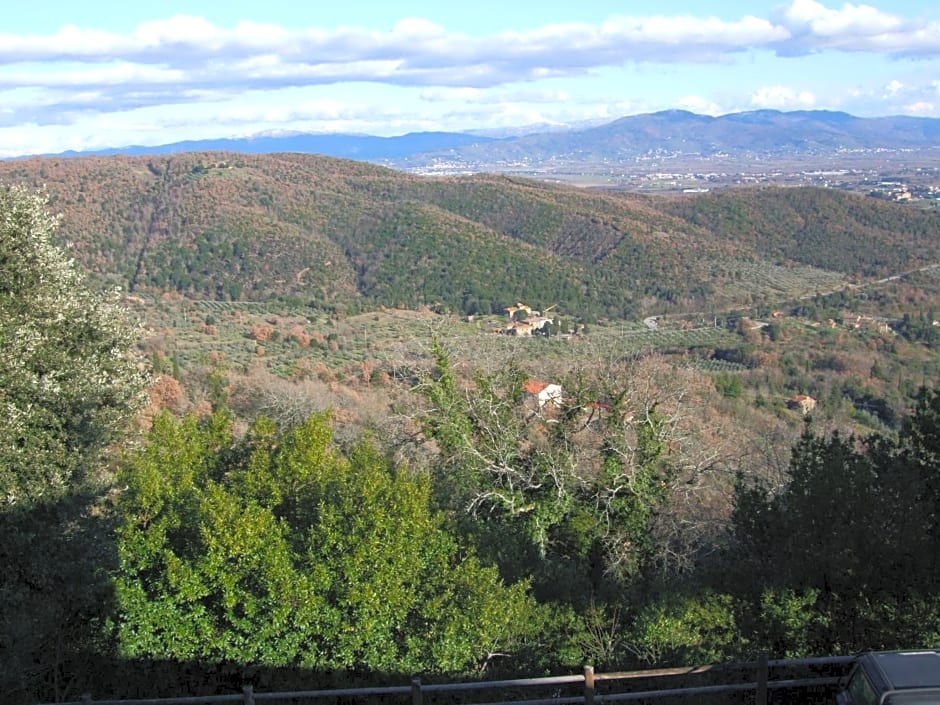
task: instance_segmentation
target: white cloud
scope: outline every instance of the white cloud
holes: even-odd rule
[[[682,109],[701,114],[716,116],[728,112],[728,111],[715,102],[700,96],[693,95],[680,98],[677,102],[677,106]]]
[[[938,111],[934,103],[926,101],[918,101],[904,106],[906,112],[913,115],[926,116],[938,116]]]
[[[777,44],[777,50],[784,54],[831,50],[902,55],[940,55],[940,23],[906,19],[865,4],[844,3],[840,9],[831,9],[816,0],[794,0],[772,13],[771,19],[790,34],[789,38]]]
[[[164,48],[173,45],[194,48],[205,47],[205,50],[216,50],[224,46],[229,36],[242,36],[242,27],[237,27],[233,32],[227,32],[218,28],[204,18],[184,15],[177,15],[166,19],[142,23],[131,36],[136,45],[144,49]]]
[[[786,32],[765,19],[747,16],[736,22],[727,22],[714,17],[702,18],[687,16],[674,17],[656,16],[651,18],[627,20],[624,25],[620,36],[645,43],[671,45],[690,44],[739,49],[758,45],[785,38]]]
[[[37,88],[57,88],[118,86],[123,88],[141,85],[172,85],[176,87],[186,83],[193,83],[193,77],[182,70],[151,66],[144,66],[123,62],[105,66],[87,66],[55,68],[38,72],[21,69],[17,71],[0,74],[0,89],[8,89],[20,87]]]
[[[888,97],[896,95],[904,89],[904,85],[900,80],[892,79],[884,88],[884,97]]]
[[[846,3],[838,10],[830,9],[815,0],[792,0],[791,4],[777,13],[776,17],[781,24],[795,34],[807,34],[819,37],[848,37],[869,36],[901,31],[908,27],[908,23],[896,16],[881,11],[871,6]]]
[[[534,89],[510,91],[494,90],[484,90],[473,88],[424,89],[420,94],[421,99],[428,102],[448,102],[473,103],[491,105],[507,103],[562,103],[571,99],[571,95],[567,91],[553,90],[538,90]]]
[[[940,79],[929,80],[918,71],[910,74],[901,79],[893,79],[882,85],[857,85],[847,88],[840,94],[825,96],[829,106],[862,116],[876,116],[905,114],[927,116],[940,116],[937,111],[940,107]]]
[[[243,22],[226,29],[197,16],[181,15],[145,23],[125,35],[69,25],[49,36],[0,35],[0,89],[21,86],[64,88],[114,86],[151,94],[153,101],[174,102],[174,97],[195,89],[233,92],[353,82],[376,81],[392,85],[464,89],[483,89],[514,83],[583,75],[599,69],[642,63],[691,63],[726,62],[741,52],[767,49],[795,53],[828,49],[883,52],[940,53],[940,26],[905,20],[869,6],[847,3],[839,9],[830,9],[815,0],[794,0],[767,19],[747,15],[732,22],[714,17],[671,16],[613,17],[600,24],[575,23],[547,25],[529,30],[472,37],[418,18],[402,19],[386,32],[357,27],[329,30]],[[118,89],[102,109],[118,109],[122,102]]]
[[[751,107],[760,108],[788,110],[812,108],[816,102],[814,95],[807,91],[798,91],[785,86],[776,85],[760,87],[751,97],[750,102]]]
[[[431,89],[421,91],[419,95],[422,100],[429,102],[449,102],[453,101],[474,102],[481,100],[484,93],[480,88],[453,88]]]
[[[553,122],[675,107],[712,115],[743,107],[812,108],[820,103],[864,107],[864,112],[929,112],[937,101],[936,90],[927,86],[932,65],[926,63],[922,78],[899,71],[876,78],[851,77],[840,96],[815,86],[809,73],[800,87],[778,86],[772,74],[761,78],[769,84],[751,92],[749,79],[730,78],[713,96],[701,83],[670,89],[670,79],[688,80],[694,65],[709,64],[711,85],[718,85],[717,72],[731,69],[813,53],[866,52],[892,58],[940,56],[940,23],[907,17],[862,3],[809,0],[791,0],[765,18],[748,15],[731,18],[684,15],[613,16],[597,23],[536,24],[529,29],[472,36],[418,17],[403,18],[385,30],[347,25],[333,29],[247,22],[222,27],[195,15],[179,15],[147,22],[125,33],[107,32],[92,26],[67,25],[47,35],[0,34],[0,126],[27,126],[31,134],[81,122],[84,131],[116,130],[91,139],[118,139],[116,127],[102,116],[113,115],[135,125],[187,124],[201,128],[204,121],[248,128],[256,121],[268,129],[320,121],[333,129],[369,130],[388,135],[396,124],[411,129],[459,129],[523,119]],[[649,75],[667,72],[661,89],[650,90]],[[352,98],[352,84],[368,84],[361,102]],[[630,78],[637,78],[638,88],[631,94]],[[617,89],[597,90],[602,81]]]
[[[408,37],[416,39],[441,38],[447,35],[446,30],[440,26],[424,19],[416,18],[407,18],[400,20],[395,24],[393,34],[402,37]]]

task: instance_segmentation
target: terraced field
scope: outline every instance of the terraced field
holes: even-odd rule
[[[576,366],[588,350],[617,358],[665,351],[675,353],[697,348],[713,348],[733,345],[738,337],[722,327],[704,326],[687,329],[667,326],[652,331],[639,322],[620,322],[590,325],[585,333],[520,338],[498,334],[506,318],[490,316],[470,320],[424,311],[390,309],[338,319],[314,310],[269,303],[172,300],[147,303],[137,307],[146,328],[142,345],[150,353],[174,361],[182,371],[201,365],[217,365],[244,373],[260,368],[285,379],[317,374],[327,374],[342,378],[361,375],[363,362],[390,372],[399,366],[427,358],[432,338],[438,338],[460,359],[479,361],[517,360],[523,367],[530,362],[561,368]]]
[[[715,275],[726,282],[724,293],[730,300],[751,301],[757,300],[772,301],[797,298],[818,292],[826,292],[838,289],[848,285],[849,281],[843,274],[810,266],[780,266],[765,262],[734,261],[715,264]]]

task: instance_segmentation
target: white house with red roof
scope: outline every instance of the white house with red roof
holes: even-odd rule
[[[558,384],[529,379],[524,382],[523,389],[527,394],[536,399],[539,410],[548,404],[556,406],[561,406],[563,402],[563,392],[562,387]]]

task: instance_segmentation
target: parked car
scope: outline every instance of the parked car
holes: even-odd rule
[[[940,649],[935,650],[872,652],[860,655],[851,669],[837,696],[837,705],[940,705]]]

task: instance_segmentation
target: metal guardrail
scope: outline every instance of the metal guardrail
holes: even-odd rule
[[[255,693],[252,686],[245,686],[242,693],[168,698],[95,700],[87,693],[79,700],[57,705],[212,705],[224,703],[238,703],[250,705],[269,700],[311,700],[345,697],[396,696],[407,697],[412,705],[423,705],[425,695],[451,692],[494,691],[540,687],[582,685],[581,695],[491,702],[486,705],[595,705],[601,703],[754,691],[756,705],[766,705],[770,689],[833,686],[840,680],[838,676],[769,680],[769,669],[822,666],[847,666],[856,659],[852,656],[770,660],[763,658],[755,662],[749,662],[596,674],[591,666],[584,667],[583,674],[534,678],[437,684],[424,684],[416,677],[406,686],[374,687],[283,692]],[[722,671],[753,672],[753,681],[636,691],[611,692],[602,694],[597,692],[597,683],[700,675]]]

